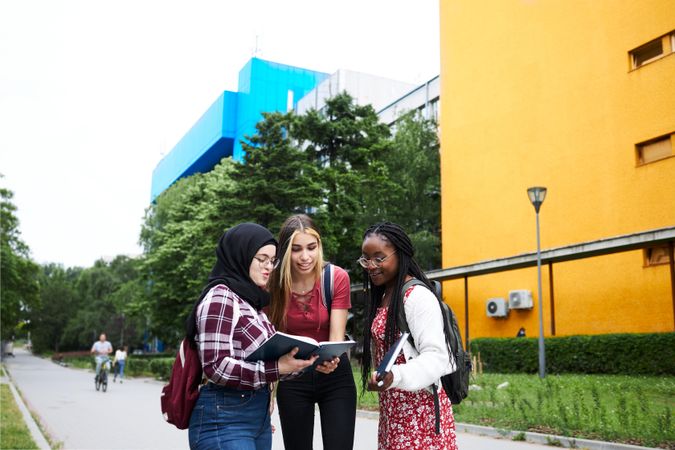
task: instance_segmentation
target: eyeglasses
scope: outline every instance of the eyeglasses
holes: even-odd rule
[[[267,256],[261,257],[256,255],[253,258],[258,261],[259,264],[261,268],[263,268],[269,264],[271,264],[272,268],[272,269],[276,269],[279,265],[280,261],[278,258],[274,257],[271,258]]]
[[[366,258],[362,256],[356,260],[363,268],[368,269],[372,263],[376,268],[381,267],[385,260],[397,252],[394,252],[384,257],[378,257],[370,259]]]

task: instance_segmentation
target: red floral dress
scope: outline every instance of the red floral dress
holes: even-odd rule
[[[440,387],[439,391],[440,409],[440,434],[435,434],[435,414],[433,394],[425,389],[416,392],[406,391],[394,388],[379,393],[379,403],[378,450],[456,450],[455,426],[451,403]],[[384,341],[387,307],[379,308],[371,328],[372,340],[375,345],[375,362],[377,367],[386,352]],[[395,364],[405,364],[405,358],[402,351]]]

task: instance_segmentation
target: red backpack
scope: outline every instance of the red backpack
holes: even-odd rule
[[[165,420],[180,429],[188,429],[191,414],[199,395],[199,389],[202,379],[202,369],[197,348],[191,344],[184,338],[173,365],[169,383],[163,387],[161,397],[161,409]]]

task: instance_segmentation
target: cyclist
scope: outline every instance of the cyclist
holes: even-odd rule
[[[102,364],[106,363],[107,364],[109,360],[109,355],[113,349],[111,343],[107,341],[106,334],[102,333],[99,338],[93,345],[90,352],[95,355],[96,369],[96,375],[95,380],[97,380],[100,373],[101,368]]]

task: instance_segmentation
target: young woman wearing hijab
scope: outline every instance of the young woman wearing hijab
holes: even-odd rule
[[[217,260],[206,285],[186,324],[186,336],[197,343],[204,376],[208,381],[200,390],[199,397],[191,416],[189,428],[190,449],[235,449],[270,450],[272,443],[272,433],[270,419],[271,384],[285,375],[297,372],[312,364],[317,357],[306,360],[294,359],[297,348],[275,361],[247,362],[243,359],[276,331],[262,309],[269,304],[270,296],[265,290],[270,274],[278,264],[276,257],[277,242],[267,228],[251,223],[242,223],[230,229],[222,236],[216,249]]]
[[[296,335],[308,336],[318,341],[344,341],[348,311],[351,306],[349,276],[343,268],[333,265],[334,280],[330,315],[322,300],[321,282],[324,265],[320,233],[310,217],[301,213],[290,217],[282,225],[279,236],[281,267],[272,274],[270,285],[272,300],[270,307],[270,319],[279,330]],[[349,450],[353,448],[356,407],[356,389],[348,356],[344,355],[331,361],[327,361],[296,378],[279,384],[277,390],[277,400],[285,449],[312,450],[315,408],[317,404],[320,410],[323,450]]]

